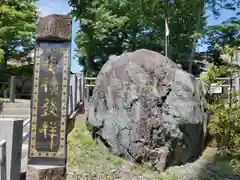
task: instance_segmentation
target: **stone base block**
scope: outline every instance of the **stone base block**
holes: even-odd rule
[[[26,180],[66,180],[66,167],[64,166],[39,166],[33,165],[35,166],[28,166],[27,169],[27,173]]]

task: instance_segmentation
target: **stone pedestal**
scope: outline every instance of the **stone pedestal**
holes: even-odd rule
[[[35,165],[33,166],[28,166],[27,169],[27,175],[26,180],[66,180],[66,167],[64,166],[39,166]]]

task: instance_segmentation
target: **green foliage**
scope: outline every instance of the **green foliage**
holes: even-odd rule
[[[160,174],[158,172],[151,169],[151,164],[144,163],[142,164],[137,164],[133,162],[125,160],[116,156],[110,154],[106,151],[105,146],[101,144],[101,141],[96,142],[92,139],[91,134],[87,129],[83,114],[83,116],[77,116],[75,127],[68,136],[68,171],[69,175],[76,172],[75,175],[69,177],[69,179],[108,179],[106,178],[113,179],[130,180],[128,179],[164,180],[187,179],[191,178],[199,172],[204,172],[204,173],[209,171],[205,164],[212,163],[216,154],[216,148],[207,148],[203,153],[203,154],[198,161],[199,162],[189,163],[183,166],[173,166],[167,169],[164,173]],[[225,171],[227,175],[231,175],[230,173]]]
[[[232,155],[239,152],[240,134],[240,113],[239,109],[240,107],[240,103],[237,98],[240,96],[240,92],[233,92],[232,78],[233,74],[239,70],[239,67],[235,65],[230,63],[226,63],[225,65],[219,66],[213,66],[209,69],[207,73],[202,76],[201,79],[204,83],[203,83],[208,92],[206,92],[209,105],[209,109],[211,110],[212,114],[212,119],[209,125],[210,134],[214,136],[216,139],[220,149]],[[226,75],[230,76],[230,86],[229,103],[227,104],[223,102],[215,102],[209,99],[212,95],[209,91],[209,88],[212,83],[216,83],[217,81],[216,78],[222,75]],[[234,48],[226,48],[221,52],[228,53],[231,58],[235,55],[236,52]],[[218,82],[220,84],[222,82]]]
[[[1,83],[4,82],[8,82],[8,79],[12,76],[20,76],[25,79],[26,79],[26,81],[33,76],[33,66],[31,65],[27,65],[23,66],[17,67],[12,66],[8,66],[5,70],[4,73],[1,73],[0,80]],[[25,82],[25,80],[23,81]],[[0,84],[1,85],[3,84]]]
[[[240,5],[240,1],[238,0],[230,0],[232,1],[226,0],[201,0],[201,1],[205,2],[205,9],[210,11],[215,17],[216,18],[220,16],[220,12],[223,8],[224,9],[235,11]]]
[[[240,175],[240,157],[237,158],[232,160],[231,160],[230,164],[233,168],[235,173],[238,173],[236,174]]]
[[[21,81],[20,86],[16,86],[16,93],[18,92],[22,92],[22,90],[25,84],[32,78],[33,74],[33,65],[27,65],[25,66],[16,67],[12,66],[8,66],[4,72],[4,73],[1,74],[0,79],[0,92],[4,92],[5,91],[9,92],[9,80],[11,76],[15,76],[18,77],[18,81],[22,80]]]
[[[228,166],[233,170],[235,174],[239,174],[240,164],[240,120],[239,122],[240,116],[240,103],[238,98],[240,97],[240,92],[233,91],[233,87],[232,82],[233,74],[236,74],[240,69],[237,65],[231,63],[234,56],[236,56],[236,48],[223,48],[222,53],[229,55],[230,59],[230,63],[225,61],[224,65],[218,66],[214,65],[200,78],[204,85],[206,90],[206,97],[208,101],[209,105],[209,109],[212,115],[211,120],[208,127],[210,135],[212,135],[217,142],[218,148],[223,155],[230,155],[232,158],[231,162]],[[216,77],[225,76],[230,77],[230,88],[228,104],[221,101],[217,102],[210,98],[213,96],[209,91],[209,88],[212,83],[217,83],[221,84],[222,82],[217,81]]]
[[[33,76],[33,65],[26,65],[24,66],[17,67],[11,66],[7,67],[7,74],[10,76],[21,76],[25,75],[26,76]]]
[[[210,87],[210,85],[213,83],[223,83],[216,80],[218,79],[215,78],[220,77],[227,76],[229,73],[229,67],[225,65],[218,66],[214,65],[208,69],[207,73],[203,73],[200,75],[200,79],[203,85],[206,92],[205,91],[206,96],[208,96],[210,92],[209,93]]]
[[[221,149],[231,154],[235,154],[238,148],[239,148],[240,138],[240,123],[239,119],[240,117],[240,113],[239,111],[240,105],[239,103],[235,103],[231,108],[231,110],[228,105],[222,104],[216,104],[210,105],[210,108],[213,113],[212,114],[212,119],[209,125],[209,127],[211,135],[215,136],[220,149]]]
[[[77,56],[81,65],[84,65],[89,70],[99,70],[104,62],[107,60],[109,55],[114,54],[118,55],[126,51],[133,51],[140,48],[144,48],[160,52],[164,50],[165,29],[164,25],[165,13],[165,0],[150,0],[140,1],[136,0],[108,1],[95,0],[91,1],[84,1],[70,0],[69,2],[73,9],[72,14],[76,19],[80,21],[80,28],[77,34],[76,40],[77,48]],[[184,69],[188,69],[188,63],[187,63],[191,50],[194,34],[201,34],[203,27],[205,24],[205,19],[203,15],[201,15],[198,32],[195,32],[199,14],[199,1],[185,0],[179,0],[172,3],[169,3],[167,11],[170,31],[169,41],[168,56],[175,61],[182,64]]]
[[[208,27],[208,30],[206,34],[208,37],[208,43],[210,47],[208,48],[213,49],[217,46],[219,46],[223,48],[227,46],[227,45],[231,47],[236,47],[240,45],[240,33],[239,35],[240,29],[240,21],[239,17],[235,17],[228,19],[229,20],[223,22],[219,25],[213,26]]]
[[[240,1],[234,0],[230,2],[219,0],[196,0],[198,1],[186,0],[169,1],[163,0],[143,0],[145,1],[133,0],[110,1],[108,0],[94,0],[90,1],[86,0],[69,0],[69,4],[73,7],[72,15],[81,23],[76,37],[77,51],[77,58],[82,66],[89,71],[98,71],[111,54],[120,54],[126,51],[132,51],[140,48],[144,48],[160,52],[164,51],[165,30],[164,23],[166,11],[168,18],[168,24],[170,31],[170,36],[168,36],[168,56],[176,62],[182,64],[183,69],[188,70],[198,75],[199,65],[193,62],[197,55],[195,51],[196,42],[205,35],[205,28],[206,11],[211,11],[217,19],[221,9],[227,9],[235,11]],[[235,27],[236,20],[232,20],[232,25],[224,26],[225,30],[231,28],[234,34],[239,29]],[[212,28],[207,31],[213,45],[213,35],[217,30]],[[219,39],[220,35],[214,39],[215,42]],[[168,5],[164,4],[168,1]]]
[[[0,8],[0,62],[5,65],[7,61],[11,58],[18,59],[25,58],[28,53],[34,48],[34,36],[36,23],[38,16],[37,10],[33,3],[37,0],[8,0],[10,1],[5,1],[1,3]]]

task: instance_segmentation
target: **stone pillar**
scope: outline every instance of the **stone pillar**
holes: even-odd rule
[[[3,118],[1,119],[0,120],[0,140],[5,138],[6,142],[6,158],[5,162],[6,172],[6,176],[7,178],[3,180],[16,180],[20,179],[21,165],[22,144],[23,121],[24,120],[18,120],[10,118]]]
[[[31,120],[28,157],[27,180],[49,180],[60,180],[65,179],[66,164],[67,158],[67,127],[69,96],[70,61],[72,25],[72,21],[70,17],[66,15],[50,15],[40,18],[37,26],[36,35],[36,52],[34,72],[34,77],[33,92],[31,106]]]
[[[10,85],[10,102],[13,103],[15,102],[15,76],[11,76]]]

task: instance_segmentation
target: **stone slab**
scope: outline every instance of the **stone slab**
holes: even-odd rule
[[[26,180],[66,180],[66,167],[64,166],[28,166],[27,169]]]
[[[44,17],[40,17],[40,18],[37,25],[36,34],[36,39],[37,41],[60,42],[67,42],[71,41],[72,35],[72,21],[71,17],[67,15],[62,15],[52,14]]]

